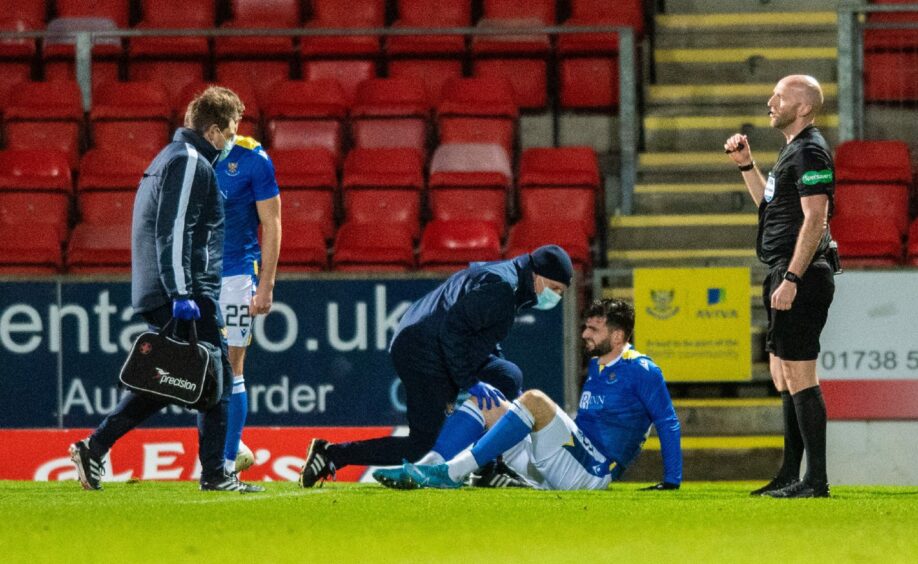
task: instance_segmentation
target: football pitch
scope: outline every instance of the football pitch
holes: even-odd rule
[[[686,483],[679,492],[639,492],[639,484],[618,484],[604,492],[551,492],[485,489],[392,491],[376,485],[327,483],[322,489],[301,490],[293,483],[268,483],[264,494],[200,492],[192,482],[143,482],[106,484],[104,492],[83,492],[76,482],[0,482],[0,562],[220,562],[225,564],[241,562],[611,562],[918,562],[918,488],[870,487],[836,487],[832,499],[780,500],[748,497],[752,483]]]

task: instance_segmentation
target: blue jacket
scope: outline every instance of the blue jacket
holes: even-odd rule
[[[176,131],[171,143],[161,150],[145,171],[135,198],[132,225],[132,305],[137,312],[151,311],[177,298],[209,297],[217,301],[220,292],[224,233],[223,199],[218,189],[213,165],[219,153],[211,144],[192,130],[181,128]]]
[[[447,375],[461,389],[466,389],[478,380],[477,372],[493,353],[500,354],[498,344],[507,337],[520,310],[535,305],[537,300],[533,284],[533,273],[529,254],[505,261],[486,263],[474,263],[468,268],[456,273],[435,289],[414,303],[403,316],[393,338],[393,344],[399,340],[398,350],[409,355],[416,367],[421,371]]]

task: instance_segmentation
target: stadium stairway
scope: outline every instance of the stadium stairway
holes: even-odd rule
[[[748,135],[759,166],[766,170],[774,163],[784,138],[770,127],[766,104],[776,81],[787,74],[804,73],[819,78],[828,101],[819,125],[833,145],[837,141],[836,66],[836,0],[758,0],[665,0],[655,17],[650,78],[644,89],[643,138],[632,217],[610,216],[606,257],[611,268],[656,267],[749,266],[752,306],[753,381],[750,385],[722,386],[683,384],[671,385],[682,424],[686,479],[768,479],[781,462],[782,440],[780,399],[765,397],[771,388],[764,346],[765,311],[761,304],[761,283],[765,270],[755,257],[756,211],[739,175],[721,149],[725,138],[738,131]],[[649,438],[646,451],[625,476],[630,480],[658,481],[661,471],[657,439]],[[630,297],[630,280],[613,277],[604,284],[606,296]]]

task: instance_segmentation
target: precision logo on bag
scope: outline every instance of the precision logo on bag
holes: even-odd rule
[[[168,372],[160,368],[156,367],[155,369],[158,374],[153,378],[162,384],[193,391],[197,389],[197,384],[182,378],[174,377]]]

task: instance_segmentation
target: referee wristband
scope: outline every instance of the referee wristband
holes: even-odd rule
[[[753,160],[750,164],[746,165],[738,166],[738,170],[742,172],[745,172],[750,171],[754,169],[756,165],[755,161]]]

